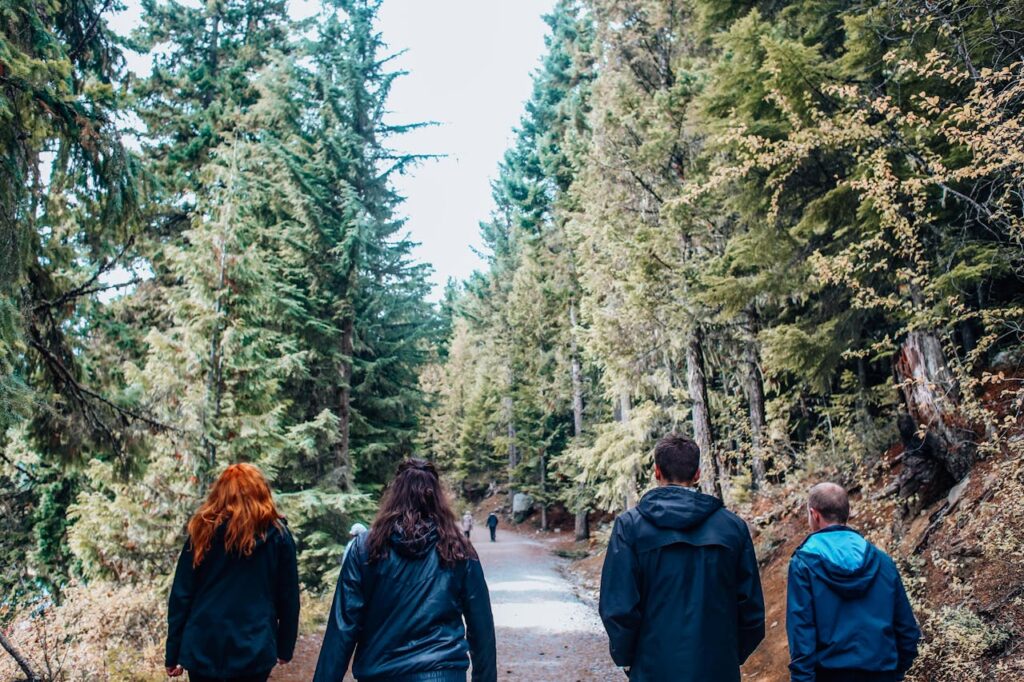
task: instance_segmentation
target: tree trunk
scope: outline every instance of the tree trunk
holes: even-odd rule
[[[548,505],[546,493],[546,449],[542,448],[539,454],[539,472],[541,501],[541,530],[548,531],[548,524],[547,513]]]
[[[35,672],[28,661],[8,639],[0,629],[0,645],[11,656],[27,678],[28,682],[40,682],[41,678]]]
[[[630,474],[625,486],[624,497],[625,510],[636,506],[638,500],[637,473],[634,469]],[[619,422],[623,424],[627,424],[630,418],[631,402],[631,398],[628,390],[624,389],[620,391],[617,407],[617,417]]]
[[[516,445],[516,432],[513,415],[513,400],[511,396],[505,396],[502,400],[504,410],[507,422],[508,456],[509,482],[512,483],[514,471],[519,462],[518,451]]]
[[[207,465],[205,473],[206,483],[212,482],[212,476],[217,464],[217,450],[216,439],[211,436],[211,431],[218,428],[221,411],[223,379],[223,357],[221,345],[223,331],[222,319],[225,307],[224,300],[227,284],[227,271],[228,231],[232,229],[235,218],[235,195],[234,191],[238,175],[237,164],[237,151],[233,147],[230,162],[231,172],[228,179],[227,192],[228,199],[220,216],[221,228],[218,262],[218,272],[214,306],[215,312],[214,326],[211,334],[209,358],[210,367],[207,379],[207,407],[203,419],[203,439],[207,454]],[[219,16],[215,18],[214,33],[218,31]],[[210,68],[216,68],[216,54],[214,51],[214,62]]]
[[[339,373],[339,383],[338,408],[339,426],[338,441],[335,447],[335,460],[337,484],[340,489],[347,492],[353,490],[354,485],[350,446],[351,414],[351,386],[353,375],[354,333],[354,321],[351,314],[344,319],[342,324],[341,347],[342,361]]]
[[[748,404],[752,446],[751,473],[751,489],[756,490],[762,487],[765,479],[765,467],[764,460],[766,427],[763,379],[758,362],[759,356],[756,338],[755,319],[753,311],[747,311],[744,324],[746,333],[743,358],[744,372],[743,380]]]
[[[577,347],[576,334],[577,318],[576,314],[575,301],[570,301],[569,310],[571,349],[571,373],[574,436],[577,440],[582,436],[583,426],[582,369]],[[580,541],[589,539],[588,506],[584,501],[585,489],[585,484],[581,482],[577,484],[578,507],[575,513],[575,540]]]
[[[908,334],[895,361],[895,374],[901,390],[907,412],[901,420],[900,427],[906,449],[904,457],[904,469],[899,482],[902,495],[919,495],[921,505],[925,506],[943,494],[948,487],[965,476],[973,463],[974,444],[964,436],[971,430],[961,420],[958,409],[960,398],[959,387],[947,363],[939,338],[933,331],[915,331]]]
[[[721,483],[719,479],[718,464],[714,454],[714,449],[707,395],[707,387],[702,348],[702,332],[698,326],[690,336],[686,352],[688,391],[692,404],[692,415],[694,439],[700,449],[701,488],[703,492],[722,497]]]

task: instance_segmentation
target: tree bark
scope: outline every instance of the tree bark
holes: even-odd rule
[[[692,415],[694,439],[700,449],[701,488],[703,492],[723,498],[717,460],[714,454],[714,448],[707,394],[707,385],[702,348],[702,332],[698,326],[691,334],[686,351],[688,390],[692,404]]]
[[[638,497],[638,491],[636,478],[638,472],[634,469],[629,475],[624,492],[624,501],[625,509],[629,509],[637,505]],[[622,389],[618,400],[617,409],[617,418],[620,423],[625,424],[629,422],[631,407],[631,398],[628,390]]]
[[[743,322],[747,338],[744,341],[743,363],[744,367],[744,386],[748,401],[752,448],[751,471],[751,488],[756,491],[762,487],[765,479],[765,468],[764,459],[766,424],[763,379],[759,365],[759,353],[756,338],[755,319],[753,311],[748,311]]]
[[[508,456],[509,482],[512,482],[514,471],[519,462],[518,451],[516,445],[516,432],[513,414],[513,400],[511,396],[505,396],[502,400],[504,410],[507,422]]]
[[[572,397],[574,436],[577,440],[582,436],[583,426],[582,370],[578,350],[576,335],[577,319],[575,301],[570,300],[569,308]],[[575,539],[581,541],[589,538],[589,527],[588,518],[589,506],[584,503],[585,484],[581,482],[577,484],[578,499],[574,525]]]
[[[913,331],[905,338],[895,362],[894,370],[905,403],[906,414],[901,420],[900,427],[905,446],[904,469],[899,482],[903,496],[918,495],[923,506],[942,495],[949,486],[963,478],[969,471],[974,459],[974,445],[966,436],[971,431],[959,415],[960,389],[947,363],[938,335],[929,331]]]
[[[343,491],[351,491],[354,487],[353,470],[351,456],[351,386],[353,375],[354,335],[354,321],[351,314],[343,320],[340,350],[343,358],[339,372],[339,381],[338,410],[339,424],[338,441],[335,447],[335,462],[338,487]]]
[[[541,501],[541,530],[548,531],[548,525],[547,512],[548,506],[546,492],[546,449],[542,448],[539,454],[539,470]]]
[[[31,666],[29,662],[7,638],[0,629],[0,644],[14,660],[19,667],[26,676],[28,682],[40,682],[41,679]]]

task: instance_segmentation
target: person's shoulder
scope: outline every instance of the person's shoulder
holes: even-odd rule
[[[638,528],[645,520],[638,508],[634,507],[619,514],[616,518],[614,524],[615,529],[627,539],[633,538]]]
[[[747,522],[734,512],[723,506],[710,516],[708,521],[714,521],[721,527],[723,531],[727,532],[734,536],[737,540],[742,541],[751,535]]]
[[[277,523],[272,523],[267,533],[267,537],[269,541],[282,544],[286,546],[295,547],[295,541],[292,532],[288,526],[286,517],[280,517]]]
[[[876,554],[878,558],[881,567],[887,571],[898,574],[898,568],[892,557],[885,551],[869,541],[865,540],[867,543]]]

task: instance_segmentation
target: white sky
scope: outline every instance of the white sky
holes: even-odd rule
[[[395,82],[390,101],[394,123],[437,121],[442,125],[416,130],[394,143],[402,151],[448,155],[442,159],[423,163],[406,176],[397,178],[396,185],[407,200],[402,209],[412,238],[421,243],[416,253],[417,259],[433,264],[435,285],[442,285],[450,277],[463,279],[482,265],[470,248],[479,245],[479,221],[487,219],[493,207],[489,183],[516,127],[531,89],[531,75],[541,58],[546,27],[540,16],[551,10],[554,0],[384,0],[378,26],[392,51],[408,50],[391,65],[410,74]],[[127,9],[112,21],[115,30],[126,31],[139,22],[139,0],[126,0]],[[313,0],[290,0],[293,16],[309,16],[320,4]],[[129,59],[129,66],[139,72],[148,71],[147,59]]]

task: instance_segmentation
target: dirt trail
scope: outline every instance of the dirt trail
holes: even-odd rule
[[[480,526],[474,532],[474,540],[481,558],[491,595],[498,645],[498,679],[511,681],[564,682],[601,682],[627,679],[610,661],[604,629],[593,607],[582,602],[575,596],[572,586],[559,570],[561,560],[553,555],[548,544],[511,531],[498,530],[497,543],[489,543],[486,529]]]
[[[553,555],[548,542],[511,531],[499,529],[496,543],[489,542],[487,530],[479,519],[472,538],[481,558],[491,597],[497,636],[498,680],[504,682],[614,682],[627,679],[610,661],[604,631],[594,608],[576,597],[572,586],[559,570],[563,561]],[[275,671],[272,682],[309,682],[313,675],[321,639],[318,634],[300,638],[293,662]]]

